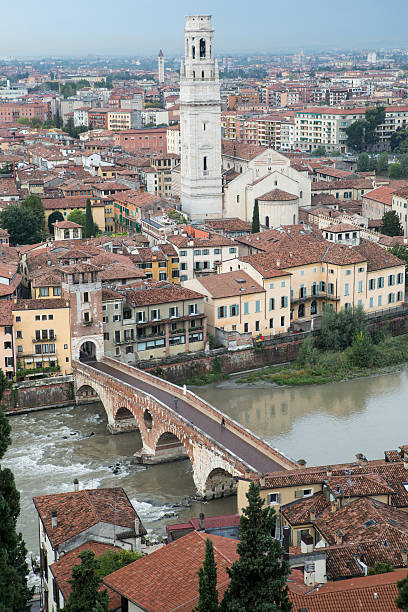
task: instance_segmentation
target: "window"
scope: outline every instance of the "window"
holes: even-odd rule
[[[237,247],[230,247],[229,249],[229,253],[231,254],[235,254],[237,249],[235,248]]]
[[[255,323],[255,331],[259,331],[260,329],[260,323],[261,322],[257,321]]]
[[[380,296],[382,295],[378,296],[378,306],[382,306],[382,296]]]
[[[248,323],[244,323],[244,331],[246,334],[249,330],[249,325]]]
[[[201,255],[201,250],[199,249],[195,249],[193,253],[196,257],[197,256]]]
[[[53,314],[49,314],[48,316],[48,320],[53,320]]]
[[[345,290],[344,295],[347,296],[349,295],[349,285],[347,282],[345,285]]]
[[[363,267],[359,267],[358,270],[359,274],[360,273],[364,272],[365,268]]]
[[[379,277],[377,280],[377,284],[378,288],[383,288],[384,286],[384,277]]]
[[[11,349],[12,347],[11,342],[4,342],[4,349]]]
[[[269,320],[269,328],[272,329],[274,325],[274,320],[275,319],[271,318]]]
[[[249,304],[248,302],[244,302],[244,315],[248,315],[249,313]]]
[[[35,315],[35,320],[38,321],[40,320],[40,315]]]
[[[113,322],[117,322],[121,320],[121,315],[119,314],[114,314],[113,317]]]
[[[215,248],[214,251],[214,255],[218,255],[221,254],[221,249],[219,248]]]
[[[175,318],[179,316],[179,314],[178,307],[176,306],[174,307],[170,307],[169,310],[169,314],[170,318]]]
[[[227,307],[225,306],[221,306],[219,307],[218,308],[218,319],[225,318],[227,317]]]
[[[373,304],[374,300],[373,297],[370,297],[369,300],[369,308],[373,308]]]
[[[41,315],[41,320],[46,320],[47,319],[47,315]]]
[[[375,288],[375,279],[370,279],[369,282],[369,290],[374,290]]]
[[[39,290],[39,296],[42,297],[48,297],[49,295],[49,288],[47,287],[40,287]]]
[[[404,275],[403,273],[399,273],[397,276],[397,282],[398,284],[402,284],[404,281]]]
[[[23,347],[22,345],[18,345],[18,352],[21,353],[23,352]],[[36,345],[36,351],[34,352],[38,353],[37,348],[41,349],[42,348],[38,345]]]
[[[288,305],[288,297],[286,296],[281,296],[281,308],[286,308]]]
[[[198,305],[196,304],[190,304],[189,303],[188,308],[189,315],[193,315],[198,314]]]
[[[275,308],[275,300],[274,298],[270,298],[269,303],[269,308],[270,310],[274,310]]]
[[[361,280],[359,281],[358,282],[358,293],[362,293],[363,289],[363,284]]]
[[[272,493],[268,494],[268,502],[270,505],[275,504],[279,504],[280,502],[280,493]]]
[[[238,316],[239,314],[239,305],[237,304],[233,304],[235,305],[230,305],[230,317]]]
[[[270,283],[269,286],[270,289],[274,289],[274,283]]]
[[[394,303],[395,301],[395,294],[393,293],[389,293],[388,296],[388,303]]]
[[[103,323],[108,323],[109,321],[109,317],[107,316],[103,316]]]
[[[285,287],[286,285],[286,281],[281,281],[281,287]]]
[[[179,253],[180,256],[183,257],[187,256],[187,251],[185,250],[181,250]]]
[[[104,335],[104,340],[107,340],[108,342],[109,338],[109,334],[108,332],[104,332],[103,337]]]
[[[203,171],[206,172],[208,171],[207,162],[207,156],[204,156],[203,159]]]
[[[89,322],[90,321],[90,317],[89,312],[84,312],[84,320],[85,322]]]
[[[88,292],[84,292],[83,297],[83,301],[84,303],[88,303],[89,301],[89,294]]]
[[[285,326],[285,317],[283,316],[281,316],[281,323],[280,321],[281,327],[283,327]]]
[[[395,275],[389,275],[388,278],[388,286],[393,286],[395,283]]]
[[[144,323],[145,321],[145,315],[144,311],[140,311],[136,313],[136,322],[139,323]]]
[[[160,309],[152,309],[151,312],[151,319],[152,321],[159,320],[160,318]]]
[[[398,291],[397,294],[397,301],[402,301],[403,299],[403,293],[402,291]]]
[[[347,269],[345,273],[347,274],[345,275],[350,275],[351,274],[351,270],[349,269]]]
[[[22,331],[17,331],[16,336],[19,340],[20,339],[22,338]]]

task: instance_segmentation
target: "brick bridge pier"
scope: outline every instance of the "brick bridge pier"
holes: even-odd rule
[[[77,403],[101,400],[107,414],[109,431],[116,433],[132,430],[139,430],[142,441],[142,448],[136,455],[141,463],[152,464],[186,458],[191,462],[194,481],[199,498],[209,499],[234,494],[236,489],[236,477],[249,472],[261,473],[274,470],[293,469],[297,464],[274,449],[251,432],[188,390],[184,393],[183,389],[148,373],[105,356],[102,361],[85,363],[73,361],[75,380],[75,395]]]

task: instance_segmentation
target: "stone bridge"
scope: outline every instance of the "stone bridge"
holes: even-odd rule
[[[249,472],[263,473],[276,470],[293,469],[297,464],[272,448],[264,441],[192,392],[133,367],[106,356],[101,361],[83,362],[73,361],[76,403],[81,403],[99,398],[107,414],[109,430],[113,433],[129,430],[139,430],[142,441],[142,448],[136,455],[141,463],[152,464],[189,457],[193,471],[193,477],[199,497],[209,499],[235,493],[237,477]]]

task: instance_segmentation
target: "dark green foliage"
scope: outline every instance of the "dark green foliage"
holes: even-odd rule
[[[84,132],[89,130],[89,128],[85,126],[81,126],[75,127],[74,122],[72,118],[69,118],[63,129],[66,132],[72,137],[76,139],[78,138],[80,133]]]
[[[276,519],[276,514],[272,507],[263,508],[265,501],[261,499],[258,486],[251,482],[247,495],[248,505],[243,511],[240,521],[240,538],[237,548],[239,559],[227,570],[231,580],[229,586],[226,591],[220,608],[222,612],[275,612],[280,611],[287,612],[293,609],[288,597],[287,578],[289,574],[289,564],[284,558],[284,551],[279,540],[274,539]]]
[[[315,157],[324,156],[326,155],[326,151],[324,147],[323,146],[319,146],[311,152],[311,155]]]
[[[10,204],[0,212],[0,223],[1,227],[7,229],[10,235],[10,244],[14,246],[16,245],[31,244],[41,242],[43,235],[41,228],[39,225],[37,216],[31,210],[22,208],[12,204]]]
[[[22,201],[21,206],[22,209],[29,210],[37,217],[39,227],[44,233],[45,229],[45,212],[43,204],[41,198],[37,195],[32,194]]]
[[[400,163],[391,163],[388,169],[389,173],[389,177],[392,179],[400,179],[402,176],[402,171]]]
[[[375,132],[376,128],[385,121],[385,111],[384,107],[379,107],[366,110],[364,119],[360,119],[354,122],[346,129],[347,141],[347,146],[357,151],[362,151],[371,147],[378,142],[378,138]]]
[[[24,612],[30,609],[28,603],[33,595],[27,584],[28,567],[25,560],[27,552],[21,534],[16,532],[16,525],[20,510],[20,495],[16,488],[13,473],[9,469],[0,467],[0,596],[0,610],[6,612]],[[2,458],[11,442],[10,433],[11,429],[7,418],[0,407],[0,459]],[[3,379],[4,375],[1,371],[0,396],[8,385]]]
[[[296,361],[297,364],[302,367],[308,366],[312,366],[316,364],[319,358],[319,351],[315,348],[314,343],[313,337],[309,335],[303,342],[300,348]]]
[[[258,200],[256,198],[255,200],[253,211],[252,224],[252,233],[257,233],[260,231],[259,210]]]
[[[352,310],[342,310],[337,313],[331,310],[325,310],[322,317],[321,326],[321,332],[319,340],[319,345],[321,349],[332,351],[338,351],[343,350],[352,344],[354,337],[361,331],[365,332],[366,322],[366,316],[361,306]]]
[[[388,154],[384,152],[380,154],[377,158],[377,162],[376,173],[378,175],[387,175],[388,173]]]
[[[407,271],[408,261],[408,248],[407,246],[396,243],[389,249],[388,249],[390,253],[391,253],[406,263],[406,269]]]
[[[81,563],[73,567],[72,573],[72,577],[69,581],[72,588],[67,602],[64,608],[65,612],[83,612],[86,610],[92,610],[96,607],[99,612],[109,612],[109,598],[106,589],[102,591],[97,591],[101,583],[101,579],[96,576],[96,572],[98,565],[93,552],[86,550],[79,554]]]
[[[83,229],[84,230],[85,230],[86,220],[86,214],[82,211],[78,209],[73,209],[69,214],[67,218],[69,221],[74,222],[80,225],[82,225]]]
[[[218,612],[219,608],[218,601],[217,580],[217,568],[214,557],[214,551],[212,541],[207,537],[206,544],[205,558],[202,568],[201,566],[198,573],[199,581],[199,599],[197,607],[194,610],[194,612]]]
[[[403,177],[407,177],[408,175],[408,153],[404,153],[399,159],[399,163],[401,171],[401,176]]]
[[[367,124],[365,120],[360,119],[354,122],[349,126],[345,130],[347,137],[347,147],[356,151],[362,151],[365,147],[365,133],[367,128]]]
[[[390,560],[385,561],[387,562],[375,562],[374,567],[369,569],[368,571],[368,575],[374,575],[386,573],[395,571]]]
[[[123,567],[137,560],[143,556],[143,554],[136,551],[123,550],[118,551],[110,550],[103,554],[98,556],[96,560],[96,576],[101,580],[106,576]]]
[[[51,213],[48,218],[48,228],[50,233],[54,235],[54,230],[53,223],[64,220],[64,218],[61,212],[56,210]]]
[[[403,128],[405,129],[400,128],[391,134],[390,143],[390,147],[392,152],[399,153],[408,153],[408,128]]]
[[[392,210],[385,213],[382,219],[382,224],[380,228],[380,232],[388,236],[398,236],[403,235],[404,231],[397,214],[394,210]]]
[[[374,347],[372,339],[368,332],[359,331],[355,336],[352,343],[347,352],[347,355],[350,362],[354,367],[365,368],[373,365],[374,353]]]
[[[94,223],[93,218],[92,212],[91,203],[90,199],[88,197],[86,204],[86,213],[84,233],[84,237],[87,238],[91,237],[96,235],[98,229],[96,224]]]
[[[398,607],[406,612],[408,612],[408,575],[407,577],[397,582],[397,586],[399,591],[398,597],[396,599],[396,603]]]
[[[369,169],[369,165],[370,159],[369,155],[365,152],[361,152],[358,157],[357,168],[359,172],[367,172]]]

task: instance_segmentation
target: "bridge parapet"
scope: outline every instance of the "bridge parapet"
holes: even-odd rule
[[[175,384],[157,377],[152,374],[116,360],[104,355],[103,362],[121,371],[145,382],[170,393],[175,397],[191,403],[195,408],[220,423],[222,418],[224,418],[225,427],[231,431],[240,438],[249,443],[284,468],[288,470],[295,469],[299,467],[297,463],[272,447],[266,442],[236,421],[201,398],[193,392],[187,389],[185,395],[183,388]]]

